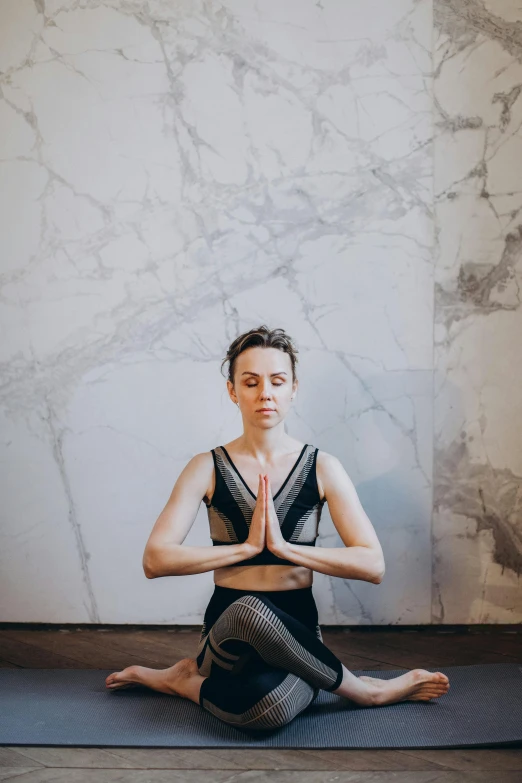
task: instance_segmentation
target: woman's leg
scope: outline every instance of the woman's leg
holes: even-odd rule
[[[177,695],[199,703],[201,685],[206,678],[199,674],[196,661],[192,658],[183,658],[172,666],[165,669],[154,669],[138,665],[132,665],[120,671],[110,674],[105,680],[107,689],[113,691],[140,686],[144,686],[169,695]]]
[[[294,617],[280,608],[265,594],[245,594],[232,602],[214,622],[209,632],[199,643],[197,656],[198,670],[203,676],[212,677],[213,671],[220,672],[238,673],[254,659],[261,660],[269,666],[285,670],[308,682],[313,687],[333,691],[337,689],[343,680],[343,664],[310,629]]]
[[[447,676],[440,672],[433,673],[422,669],[414,669],[390,680],[355,675],[343,666],[343,681],[335,693],[363,706],[381,706],[407,700],[416,701],[427,701],[439,697],[448,691],[450,686]],[[201,690],[209,678],[200,675],[196,659],[186,658],[177,662],[174,666],[160,670],[135,665],[109,675],[106,679],[107,688],[111,690],[142,685],[167,694],[181,696],[201,705]],[[243,680],[238,677],[237,684],[240,688]],[[214,692],[211,688],[208,693],[211,699]],[[222,708],[227,706],[221,700]],[[299,693],[297,689],[294,698]]]
[[[200,639],[197,656],[198,672],[212,680],[212,672],[239,673],[246,666],[251,666],[256,657],[272,667],[280,668],[297,676],[317,689],[323,689],[344,697],[362,706],[381,706],[405,700],[429,700],[443,695],[449,688],[448,677],[442,673],[417,668],[390,680],[357,676],[350,672],[326,645],[305,625],[273,603],[266,594],[246,594],[230,604],[213,624],[209,632]]]
[[[213,673],[256,674],[256,661],[291,674],[303,680],[317,690],[323,688],[365,706],[383,705],[405,700],[428,700],[443,695],[449,688],[448,678],[440,672],[433,673],[422,669],[415,669],[391,680],[357,676],[349,671],[321,640],[320,631],[313,633],[308,627],[273,603],[265,594],[253,594],[247,593],[229,604],[213,623],[209,621],[210,633],[204,626],[200,638],[196,659],[183,659],[168,669],[156,670],[135,666],[111,674],[106,680],[107,688],[114,689],[139,683],[163,692],[179,695],[201,704],[201,688],[211,688],[205,684]],[[225,712],[226,703],[221,691],[215,691]],[[295,696],[301,686],[296,686]],[[262,699],[269,693],[263,691]]]
[[[236,727],[249,730],[268,730],[284,726],[305,710],[316,697],[319,691],[301,678],[280,668],[272,667],[260,660],[256,666],[256,670],[236,674],[226,673],[205,678],[200,689],[200,706],[221,720]]]

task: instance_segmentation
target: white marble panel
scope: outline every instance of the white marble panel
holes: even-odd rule
[[[176,2],[136,0],[31,3],[27,0],[5,0],[1,8],[2,96],[0,104],[0,232],[4,382],[2,386],[4,515],[0,559],[3,621],[142,623],[199,623],[212,586],[211,573],[148,581],[141,570],[143,547],[181,469],[193,454],[226,442],[241,432],[238,412],[228,398],[219,365],[229,343],[238,333],[261,323],[285,327],[298,343],[300,392],[287,426],[292,434],[340,457],[386,550],[387,573],[381,586],[316,574],[315,591],[322,623],[429,623],[431,619],[431,550],[433,395],[433,248],[432,5],[426,0],[352,2]],[[203,505],[185,542],[210,545]],[[326,509],[320,544],[343,545]]]

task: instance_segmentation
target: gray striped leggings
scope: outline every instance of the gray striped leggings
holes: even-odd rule
[[[286,591],[251,592],[216,586],[206,611],[196,656],[199,673],[206,677],[201,686],[200,705],[224,722],[245,730],[267,730],[280,727],[288,723],[311,704],[321,689],[332,691],[340,686],[343,676],[342,662],[323,643],[318,621],[317,609],[311,587]]]

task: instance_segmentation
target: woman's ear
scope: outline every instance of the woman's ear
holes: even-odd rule
[[[230,399],[234,404],[238,404],[238,402],[234,399],[235,393],[234,387],[232,383],[228,380],[227,381],[227,387]],[[231,395],[234,390],[234,396]]]

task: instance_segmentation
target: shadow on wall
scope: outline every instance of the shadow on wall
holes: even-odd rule
[[[360,500],[376,531],[384,551],[387,573],[379,586],[357,580],[329,578],[335,607],[340,623],[381,625],[461,623],[483,621],[473,620],[475,603],[482,595],[485,570],[492,561],[520,576],[522,561],[521,532],[515,505],[521,481],[504,469],[495,470],[483,455],[483,447],[468,430],[462,392],[438,371],[419,370],[368,377],[361,381],[362,392],[360,409],[346,416],[340,427],[344,442],[335,438],[332,450],[341,460],[355,485]],[[342,541],[326,513],[319,543],[324,546],[343,547]],[[505,609],[509,601],[509,590],[492,588],[490,599]],[[451,620],[445,620],[445,604],[453,601]],[[330,440],[328,431],[324,437],[326,451]],[[371,477],[359,480],[361,474]]]

